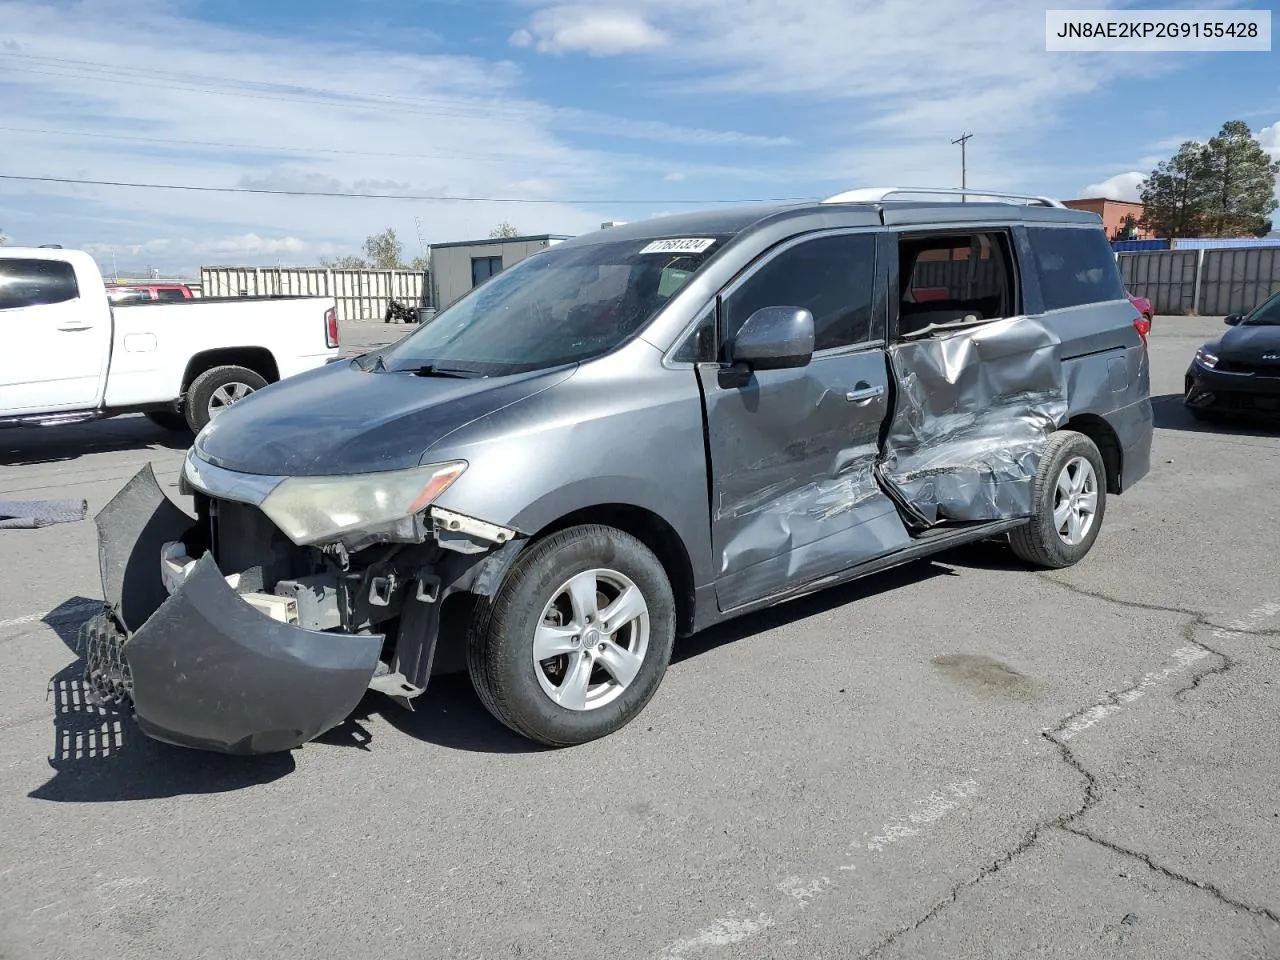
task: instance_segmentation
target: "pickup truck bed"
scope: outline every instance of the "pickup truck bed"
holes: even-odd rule
[[[42,249],[5,249],[0,256],[0,319],[8,342],[0,353],[0,425],[49,425],[144,411],[164,426],[199,430],[225,406],[266,385],[324,364],[340,354],[335,305],[331,297],[280,296],[199,298],[182,301],[146,301],[111,305],[96,263],[84,252]]]

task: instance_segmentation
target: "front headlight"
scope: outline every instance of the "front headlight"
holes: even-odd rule
[[[393,539],[414,540],[413,518],[443,493],[467,469],[464,460],[446,463],[426,465],[405,470],[349,476],[313,477],[295,477],[284,480],[262,501],[261,510],[297,545],[309,545],[333,541],[345,533],[358,531],[365,534],[385,529]]]
[[[1218,357],[1214,354],[1202,347],[1197,352],[1195,356],[1196,362],[1209,369],[1215,368],[1218,362]]]

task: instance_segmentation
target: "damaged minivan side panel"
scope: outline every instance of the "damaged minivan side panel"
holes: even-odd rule
[[[1068,409],[1067,387],[1058,351],[1060,339],[1035,317],[1015,317],[986,323],[977,328],[894,345],[889,351],[899,395],[887,436],[879,475],[918,526],[928,527],[943,521],[985,521],[1030,516],[1032,509],[1032,486],[1042,449],[1050,434],[1062,424]]]

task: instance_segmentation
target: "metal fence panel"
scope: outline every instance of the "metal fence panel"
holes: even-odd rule
[[[1194,312],[1196,274],[1199,255],[1197,251],[1155,251],[1147,252],[1120,253],[1118,257],[1122,277],[1126,287],[1132,295],[1148,297],[1156,314],[1173,315],[1187,315]]]
[[[334,296],[339,320],[382,320],[391,298],[412,306],[421,302],[425,278],[423,272],[407,270],[336,270],[312,267],[248,267],[220,266],[201,268],[202,295],[221,297],[256,296]]]
[[[1280,249],[1271,248],[1219,249],[1205,251],[1199,312],[1206,315],[1223,315],[1247,312],[1280,289]]]

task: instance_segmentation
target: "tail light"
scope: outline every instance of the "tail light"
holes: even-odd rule
[[[1148,337],[1153,323],[1144,316],[1140,315],[1133,320],[1133,324],[1140,336],[1145,347],[1148,343]]]
[[[329,348],[338,348],[340,345],[338,321],[336,315],[336,308],[332,307],[326,310],[324,315],[326,343]]]

